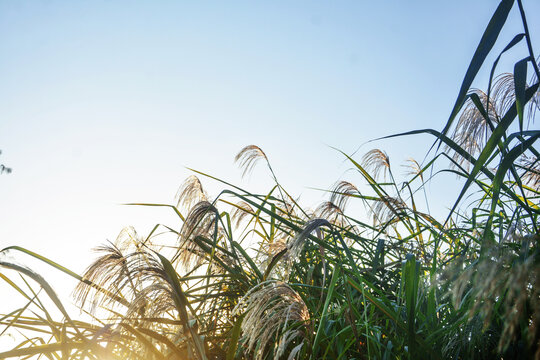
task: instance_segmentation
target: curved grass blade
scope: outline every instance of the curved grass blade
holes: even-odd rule
[[[172,208],[173,210],[182,221],[185,221],[185,218],[181,213],[176,206],[171,205],[167,204],[144,203],[126,203],[122,205],[131,206],[139,206],[158,207],[165,207]]]
[[[455,104],[448,120],[442,132],[443,136],[447,133],[465,101],[467,93],[471,87],[472,83],[486,58],[491,51],[499,35],[511,9],[514,3],[514,0],[502,0],[496,10],[489,22],[487,27],[474,54],[466,73],[457,97]]]
[[[334,272],[331,279],[328,291],[326,297],[319,323],[315,337],[312,347],[312,355],[317,353],[318,346],[321,338],[327,315],[329,303],[333,299],[335,286],[340,275],[340,267],[338,266],[334,268]]]
[[[505,52],[509,50],[521,41],[525,37],[525,33],[520,33],[515,36],[501,52],[495,60],[491,69],[489,80],[487,97],[487,101],[486,108],[490,109],[490,100],[492,84],[494,73],[500,59]],[[491,131],[493,131],[494,127],[490,120],[487,122],[490,127]]]
[[[490,213],[488,221],[486,225],[486,230],[490,229],[492,224],[493,218],[495,211],[499,198],[502,184],[509,168],[511,168],[517,158],[519,158],[527,149],[531,147],[538,138],[540,138],[540,133],[536,133],[536,134],[528,139],[522,143],[517,145],[510,151],[506,155],[502,160],[498,168],[497,172],[493,181],[492,198]]]
[[[236,321],[232,329],[229,343],[226,356],[226,360],[234,360],[237,350],[238,342],[240,337],[241,331],[241,326],[245,315],[244,314],[240,316],[239,316]]]
[[[89,345],[96,354],[101,354],[102,358],[115,359],[120,359],[117,356],[101,347],[100,347],[83,342],[70,342],[66,343],[59,342],[53,343],[41,345],[33,345],[30,347],[16,349],[0,353],[0,358],[3,359],[17,357],[21,358],[36,355],[44,355],[48,356],[62,350],[79,350],[83,351],[88,349]]]
[[[53,289],[48,282],[39,275],[35,273],[29,269],[19,265],[3,261],[0,261],[0,266],[17,271],[18,272],[27,276],[35,281],[42,287],[58,309],[69,323],[73,326],[78,335],[82,336],[78,328],[71,319],[65,308]]]
[[[526,80],[527,74],[527,65],[529,61],[530,57],[528,57],[517,62],[514,67],[514,84],[516,104],[517,113],[518,115],[520,132],[523,132],[523,122],[524,114],[523,116],[525,101]]]
[[[45,257],[25,248],[18,246],[10,246],[0,250],[2,252],[12,250],[19,251],[37,259],[40,260],[49,265],[88,285],[93,287],[97,290],[108,296],[123,305],[129,306],[129,303],[124,299],[116,295],[94,283],[63,266]]]
[[[405,303],[407,315],[407,329],[411,358],[418,358],[415,339],[416,335],[415,325],[417,297],[418,291],[420,264],[415,258],[415,256],[410,254],[404,264],[402,272],[402,279],[405,291]]]
[[[165,257],[158,253],[156,253],[160,260],[164,268],[164,270],[171,285],[173,290],[174,301],[180,316],[180,320],[184,329],[189,329],[189,331],[199,358],[202,360],[207,360],[204,349],[204,345],[196,331],[188,322],[188,316],[186,308],[190,308],[194,316],[196,315],[193,311],[182,289],[176,272],[170,262]]]

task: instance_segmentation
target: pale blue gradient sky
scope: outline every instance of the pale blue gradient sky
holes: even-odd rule
[[[183,166],[191,166],[255,190],[264,190],[269,181],[262,166],[248,179],[242,180],[232,158],[244,145],[257,144],[267,153],[281,181],[308,206],[314,206],[326,196],[307,187],[329,188],[349,167],[329,145],[351,153],[366,141],[384,135],[426,127],[441,129],[452,107],[467,66],[484,29],[498,3],[494,1],[281,1],[251,2],[226,1],[204,2],[168,1],[11,1],[0,1],[0,150],[0,162],[13,167],[13,174],[0,176],[0,247],[17,244],[46,255],[81,273],[93,256],[88,250],[108,239],[113,240],[124,226],[133,225],[145,235],[156,222],[174,225],[176,220],[168,210],[124,207],[118,204],[129,202],[172,203],[177,188],[189,173]],[[363,146],[358,155],[376,146],[386,149],[397,166],[410,156],[422,159],[432,140],[426,136],[381,142]],[[540,1],[524,1],[534,41],[540,41]],[[521,29],[516,7],[496,48],[500,50]],[[452,192],[434,192],[432,201],[451,199]],[[514,61],[525,55],[522,47],[507,54]],[[475,84],[479,87],[487,86],[485,70]],[[500,70],[512,69],[504,58]],[[220,188],[206,182],[215,195]]]

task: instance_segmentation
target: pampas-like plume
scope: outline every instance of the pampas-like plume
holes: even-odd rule
[[[328,219],[342,215],[343,213],[342,209],[331,201],[324,201],[319,205],[315,211],[315,214],[319,216],[317,217]]]
[[[510,73],[504,73],[497,76],[493,84],[492,94],[490,100],[494,102],[493,105],[498,115],[503,116],[512,105],[515,100],[514,75]],[[487,105],[483,103],[484,107]]]
[[[260,263],[261,268],[267,271],[273,259],[281,253],[280,262],[274,266],[268,274],[269,277],[271,275],[275,278],[284,279],[288,278],[289,272],[289,263],[290,265],[292,260],[290,254],[287,247],[287,237],[276,237],[273,241],[266,244],[261,244],[261,248],[258,252],[262,260]]]
[[[270,258],[272,258],[273,257],[287,248],[287,241],[285,238],[281,237],[281,238],[276,239],[267,245],[266,251],[266,255]],[[288,256],[288,253],[283,256]]]
[[[207,201],[201,201],[193,206],[188,214],[179,234],[179,244],[177,256],[173,258],[178,258],[185,268],[189,268],[194,264],[200,264],[203,260],[203,252],[194,240],[196,237],[200,236],[209,239],[219,235],[215,231],[219,231],[218,222],[218,210],[214,205]]]
[[[514,75],[511,73],[504,73],[496,77],[493,87],[493,98],[496,103],[495,106],[499,115],[503,116],[513,104],[515,100],[515,84]],[[528,105],[527,117],[529,121],[534,119],[535,112],[540,109],[540,89],[533,96],[529,102]],[[533,84],[538,81],[535,74],[529,83]]]
[[[235,157],[235,162],[243,169],[242,176],[244,176],[253,169],[258,160],[265,159],[268,168],[275,182],[283,204],[282,208],[278,207],[277,210],[283,212],[283,215],[296,216],[293,212],[297,205],[295,200],[285,191],[279,183],[270,163],[267,156],[262,149],[255,145],[247,145]]]
[[[251,171],[257,162],[259,160],[263,158],[268,162],[268,159],[265,153],[258,146],[254,145],[248,145],[243,148],[235,157],[235,162],[239,163],[239,165],[243,170],[242,176],[244,176]]]
[[[468,98],[464,108],[459,118],[453,133],[452,137],[455,142],[472,156],[474,156],[482,150],[492,132],[491,127],[496,125],[499,121],[499,116],[496,110],[495,99],[489,99],[489,109],[487,111],[489,123],[476,106],[472,100]],[[486,94],[480,90],[476,89],[471,92],[477,95],[485,109],[487,105],[488,99]],[[463,158],[460,154],[454,153],[453,159],[459,164],[463,164],[467,161],[466,167],[469,167],[468,159]],[[447,151],[451,151],[449,147]]]
[[[93,283],[99,287],[108,291],[106,292],[100,291],[84,282],[79,282],[74,291],[74,297],[81,307],[87,303],[89,298],[92,298],[90,312],[94,313],[97,308],[116,303],[118,298],[124,299],[129,303],[130,299],[140,290],[140,280],[133,273],[133,268],[129,266],[134,257],[140,256],[138,245],[142,242],[133,228],[127,228],[122,230],[117,238],[116,243],[111,243],[97,247],[95,251],[102,254],[85,271],[83,278]]]
[[[245,316],[242,323],[243,339],[247,345],[247,354],[253,353],[253,358],[257,360],[265,358],[272,352],[274,359],[280,359],[292,345],[296,345],[289,352],[289,359],[294,358],[299,352],[312,328],[308,308],[299,294],[286,283],[278,281],[268,281],[260,284],[250,290],[239,303],[233,312],[237,314],[239,310],[244,309]]]
[[[150,254],[137,254],[140,256],[133,256],[131,260],[133,272],[137,277],[142,285],[140,291],[136,292],[129,308],[126,314],[125,320],[141,318],[140,323],[146,323],[145,319],[153,319],[167,316],[166,314],[176,309],[176,305],[174,299],[174,290],[160,261]],[[147,325],[157,325],[153,321],[149,321]]]
[[[404,211],[408,208],[406,204],[400,199],[388,196],[383,196],[377,200],[375,205],[372,208],[372,213],[374,220],[380,223],[384,223],[389,221],[395,216],[399,217],[404,214]]]
[[[255,212],[251,206],[251,205],[244,201],[239,201],[235,206],[235,207],[231,213],[231,219],[233,219],[235,223],[235,227],[238,228],[243,220],[249,215],[253,215],[256,213]]]
[[[407,164],[403,166],[409,169],[408,170],[405,175],[408,175],[419,176],[423,182],[423,174],[421,165],[414,159],[413,158],[409,158],[406,160]]]
[[[275,241],[275,244],[271,245],[265,255],[267,260],[262,263],[268,266],[274,261],[280,260],[282,264],[281,268],[283,271],[283,278],[287,279],[289,275],[293,262],[297,260],[302,250],[307,238],[315,231],[318,238],[322,240],[322,232],[320,227],[325,226],[332,227],[328,220],[320,218],[315,218],[307,222],[301,232],[297,234],[294,238],[290,237],[284,247],[284,240]],[[270,270],[267,266],[266,272],[268,277],[275,272],[277,266],[273,266]],[[279,254],[279,258],[275,259]]]
[[[374,178],[377,179],[382,171],[385,179],[386,178],[386,174],[390,169],[390,160],[388,155],[383,151],[379,149],[372,149],[364,155],[362,159],[362,163],[364,167],[367,171],[372,173]]]
[[[280,203],[276,203],[276,210],[277,214],[281,216],[298,217],[298,214],[295,212],[297,200],[284,198]]]
[[[87,268],[83,275],[83,279],[90,281],[102,288],[107,289],[112,292],[115,296],[125,296],[121,295],[126,285],[131,286],[131,292],[137,291],[137,280],[133,278],[127,265],[128,261],[119,248],[111,243],[108,245],[103,245],[95,248],[95,251],[103,254]],[[74,297],[77,303],[82,307],[88,303],[89,298],[91,298],[91,303],[90,312],[94,314],[98,307],[103,307],[110,303],[114,302],[113,298],[106,296],[86,283],[81,281],[77,285],[74,291]]]
[[[349,198],[360,193],[356,186],[349,182],[345,181],[339,181],[334,187],[331,195],[330,202],[336,205],[340,209],[344,212],[346,208]]]
[[[345,224],[343,220],[343,213],[342,209],[331,201],[325,201],[319,205],[315,211],[315,213],[318,218],[322,218],[326,219],[331,223],[338,226],[342,226]]]
[[[143,247],[129,253],[123,253],[114,243],[96,249],[104,254],[94,262],[87,270],[84,275],[84,279],[88,280],[105,291],[97,291],[95,287],[81,282],[75,290],[75,297],[83,308],[88,300],[92,300],[92,312],[95,312],[97,305],[115,315],[112,320],[118,325],[118,331],[130,336],[130,326],[142,326],[146,329],[162,330],[164,323],[167,331],[180,348],[192,346],[187,342],[194,336],[191,330],[186,325],[189,320],[186,311],[176,299],[184,295],[178,293],[179,289],[175,285],[173,280],[156,254]],[[143,344],[135,340],[130,346],[144,348]],[[155,320],[162,318],[165,322]],[[181,322],[175,322],[176,318]]]
[[[492,130],[515,102],[515,86],[513,73],[505,73],[498,76],[494,81],[492,94],[489,99],[487,94],[480,90],[474,88],[471,92],[478,96],[487,114],[487,119],[481,112],[469,97],[467,101],[458,121],[452,137],[454,141],[472,156],[474,156],[482,151],[487,140],[491,136]],[[534,119],[534,114],[540,107],[540,91],[537,91],[529,102],[528,113],[528,120]],[[460,164],[465,164],[466,159],[455,153],[454,160]],[[467,163],[465,167],[469,168],[470,164]],[[538,80],[533,78],[533,83]]]
[[[179,208],[181,204],[186,209],[190,209],[193,204],[201,201],[207,201],[208,197],[206,193],[203,188],[202,184],[197,176],[191,174],[184,182],[179,189],[176,195],[177,205]]]
[[[318,239],[322,238],[322,233],[320,227],[325,226],[331,227],[331,224],[325,219],[320,218],[316,218],[311,220],[307,222],[301,232],[295,237],[288,242],[287,246],[291,259],[296,259],[299,255],[307,238],[308,238],[310,234],[316,231]]]
[[[536,191],[540,191],[540,160],[536,157],[524,157],[521,162],[521,164],[525,171],[523,175],[523,182]]]

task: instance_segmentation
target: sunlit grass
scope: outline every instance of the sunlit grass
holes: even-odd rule
[[[515,72],[496,77],[496,63],[487,90],[470,89],[472,82],[497,39],[514,1],[503,0],[494,14],[473,57],[451,115],[442,131],[427,129],[392,136],[432,135],[433,155],[423,163],[410,159],[405,177],[398,177],[394,164],[382,149],[372,149],[359,160],[342,153],[361,180],[341,179],[316,209],[303,208],[279,181],[264,150],[253,144],[242,148],[235,158],[244,175],[263,163],[275,184],[264,194],[256,194],[195,169],[179,190],[175,204],[131,204],[139,206],[166,206],[179,217],[176,224],[157,224],[149,234],[142,235],[128,227],[115,241],[96,248],[96,259],[81,276],[30,250],[15,246],[2,250],[0,278],[22,300],[17,308],[0,310],[0,334],[13,343],[1,341],[0,358],[19,357],[122,359],[443,359],[540,358],[540,330],[539,179],[539,154],[534,145],[540,133],[532,127],[538,106],[540,72],[532,50],[524,12],[520,13],[525,28],[506,47],[523,46],[529,53],[528,59],[516,61]],[[69,313],[46,278],[11,259],[26,253],[79,281],[73,296],[82,313],[79,317]],[[457,177],[464,185],[444,219],[431,214],[429,204],[438,200],[426,190],[426,184],[446,176]],[[361,202],[370,218],[362,221],[347,213],[347,204]],[[205,192],[204,183],[217,181],[224,189],[218,195]]]

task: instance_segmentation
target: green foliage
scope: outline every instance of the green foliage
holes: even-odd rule
[[[410,178],[402,184],[396,180],[387,154],[375,148],[358,161],[343,152],[365,187],[341,180],[330,192],[330,199],[313,211],[302,208],[278,181],[265,153],[255,145],[246,146],[235,158],[247,173],[259,161],[265,162],[275,184],[267,194],[256,194],[196,170],[179,191],[177,204],[129,204],[140,206],[164,206],[174,210],[180,225],[157,225],[146,238],[129,229],[122,232],[116,242],[98,247],[99,258],[81,276],[45,257],[18,246],[7,247],[2,253],[29,255],[79,281],[74,297],[87,316],[85,321],[71,318],[47,281],[30,269],[6,260],[0,260],[0,278],[27,301],[19,308],[0,315],[1,334],[15,333],[20,341],[13,349],[0,351],[0,358],[41,356],[49,358],[156,359],[443,359],[540,358],[540,262],[538,225],[540,186],[539,154],[535,147],[540,131],[527,128],[525,118],[533,120],[540,103],[538,70],[521,1],[517,0],[524,29],[506,46],[493,63],[487,93],[469,88],[496,42],[515,1],[503,0],[488,24],[469,67],[449,119],[441,132],[429,128],[391,136],[434,135],[438,151],[425,165],[410,161]],[[426,197],[425,184],[449,173],[465,182],[446,219],[438,220],[420,205],[419,196]],[[518,45],[525,45],[529,56],[516,62],[513,73],[494,78],[497,64],[506,51]],[[348,201],[361,201],[373,221],[350,216],[346,211]],[[222,183],[224,190],[212,199],[206,193],[199,178]],[[534,77],[527,83],[527,70],[532,69]],[[175,238],[157,235],[161,229]]]

